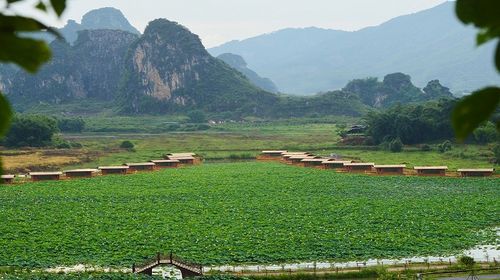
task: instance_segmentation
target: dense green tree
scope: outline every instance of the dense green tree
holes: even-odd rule
[[[192,123],[206,123],[207,121],[207,117],[205,113],[203,111],[199,110],[193,110],[187,114],[189,119],[189,122]]]
[[[427,85],[422,90],[427,97],[428,99],[445,98],[453,98],[453,94],[451,92],[449,88],[442,85],[441,84],[439,80],[431,80],[433,81],[429,81]]]
[[[433,102],[417,105],[410,104],[408,105],[397,105],[384,111],[372,111],[365,116],[365,120],[367,124],[367,134],[373,138],[375,144],[391,141],[398,138],[404,143],[409,144],[416,144],[436,140],[453,138],[453,131],[450,123],[447,118],[442,116],[450,116],[455,101],[444,99],[437,102]]]
[[[372,78],[360,79],[356,79],[349,82],[342,90],[348,92],[357,93],[363,103],[372,106],[377,106],[377,94],[380,90],[381,86],[377,78],[371,77]]]
[[[65,132],[78,132],[78,133],[82,132],[85,127],[85,121],[80,117],[78,118],[68,118],[58,119],[57,122],[60,131]]]
[[[18,147],[24,146],[37,147],[51,145],[54,134],[59,131],[56,120],[54,118],[38,115],[18,115],[13,118],[10,129],[5,138],[5,146]]]
[[[482,144],[490,143],[495,142],[498,138],[498,133],[493,123],[488,121],[485,125],[478,127],[473,133],[474,139],[477,143]]]

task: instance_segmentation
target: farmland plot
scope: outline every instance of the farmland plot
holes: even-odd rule
[[[480,244],[499,245],[494,228],[500,226],[500,191],[498,178],[475,179],[451,178],[382,177],[344,174],[272,163],[240,163],[236,164],[215,164],[126,176],[108,176],[89,179],[54,182],[40,182],[16,186],[0,187],[0,265],[39,267],[81,264],[108,266],[128,266],[159,251],[164,252],[172,251],[184,258],[205,264],[254,263],[273,263],[299,261],[337,261],[456,254]]]

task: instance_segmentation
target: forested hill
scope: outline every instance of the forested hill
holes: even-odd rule
[[[444,86],[437,80],[432,80],[422,89],[416,87],[412,82],[410,76],[402,73],[394,73],[385,76],[381,82],[376,78],[357,79],[350,82],[341,90],[345,92],[355,93],[361,100],[361,102],[368,106],[377,108],[384,107],[389,107],[396,104],[402,104],[422,102],[441,99],[443,98],[448,99],[453,98],[453,94],[451,93],[450,89]]]
[[[0,87],[18,111],[32,112],[41,106],[58,105],[67,114],[73,114],[70,109],[77,108],[80,115],[98,112],[99,108],[87,105],[91,101],[96,105],[106,104],[106,109],[119,114],[183,114],[196,110],[202,110],[215,116],[232,119],[247,116],[254,116],[270,118],[333,115],[361,116],[370,108],[387,107],[397,103],[418,102],[452,96],[449,90],[437,81],[432,81],[422,90],[414,86],[409,76],[401,73],[390,74],[380,81],[375,78],[353,80],[341,90],[322,93],[308,97],[300,97],[268,92],[256,86],[243,74],[219,59],[212,57],[203,46],[199,38],[182,25],[165,19],[158,19],[151,22],[141,36],[126,31],[105,29],[80,31],[74,44],[59,40],[52,43],[53,59],[34,76],[5,64],[0,67]]]
[[[314,28],[294,29],[286,29],[240,41],[233,41],[209,50],[215,56],[225,53],[232,53],[242,56],[250,68],[260,74],[273,80],[281,91],[292,94],[313,94],[317,92],[341,88],[351,79],[359,77],[382,77],[388,73],[401,72],[411,75],[418,87],[424,87],[429,80],[439,79],[455,92],[474,90],[485,85],[497,83],[497,74],[491,61],[494,51],[494,45],[490,44],[477,48],[475,42],[475,30],[460,23],[454,13],[454,2],[446,2],[434,8],[413,14],[399,17],[380,25],[353,32]]]
[[[121,89],[123,106],[122,112],[142,113],[157,112],[175,112],[196,109],[200,109],[211,112],[228,112],[239,111],[246,114],[266,115],[277,101],[277,96],[253,86],[245,76],[221,61],[208,54],[197,35],[177,23],[162,19],[157,19],[150,23],[141,37],[131,45],[126,62],[123,85]]]

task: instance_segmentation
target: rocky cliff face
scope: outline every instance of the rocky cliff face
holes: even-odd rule
[[[171,101],[184,105],[188,102],[182,97],[178,97],[172,100],[173,93],[178,90],[186,87],[188,83],[192,83],[200,80],[200,75],[198,66],[209,62],[211,58],[205,51],[199,39],[181,26],[166,20],[157,20],[150,23],[144,34],[141,38],[131,49],[131,56],[128,61],[133,75],[139,79],[141,83],[130,86],[135,88],[139,88],[142,94],[161,101]]]
[[[263,99],[274,103],[277,97],[255,87],[241,74],[222,62],[210,56],[197,36],[181,25],[164,19],[159,19],[151,22],[140,39],[132,45],[127,60],[127,73],[122,92],[124,92],[123,105],[123,111],[137,113],[174,111],[180,108],[189,108],[194,107],[217,112],[232,110],[253,104],[251,108],[241,109],[257,113],[263,110],[264,104]]]
[[[137,35],[117,30],[88,30],[80,32],[77,40],[73,46],[63,41],[54,41],[51,45],[53,52],[53,59],[35,75],[29,75],[20,70],[14,77],[12,90],[8,97],[15,103],[24,105],[39,102],[58,103],[85,98],[92,98],[102,100],[111,100],[115,98],[122,77],[124,66],[124,61],[129,45],[137,39]]]
[[[227,64],[233,68],[237,70],[247,77],[254,85],[262,89],[270,92],[277,93],[278,89],[272,80],[260,76],[254,71],[248,68],[246,61],[241,56],[229,53],[225,53],[218,56],[217,58],[223,61]]]

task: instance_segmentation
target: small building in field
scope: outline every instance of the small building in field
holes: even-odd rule
[[[156,164],[152,162],[147,162],[143,163],[128,163],[124,164],[124,165],[129,167],[129,171],[135,172],[140,171],[153,171],[155,167]]]
[[[73,170],[67,170],[63,172],[66,176],[68,178],[86,178],[95,176],[98,172],[100,170],[96,169],[77,169]]]
[[[180,161],[178,160],[172,160],[167,159],[163,160],[152,160],[149,162],[155,163],[155,167],[159,169],[166,168],[175,168],[179,167]]]
[[[352,161],[347,161],[329,160],[324,160],[322,163],[324,168],[327,169],[341,169],[345,168],[344,164],[348,163],[352,163]]]
[[[406,167],[406,165],[374,165],[375,170],[377,174],[386,175],[402,175],[404,174],[404,170]]]
[[[492,168],[485,168],[483,169],[458,169],[457,171],[459,172],[462,177],[485,177],[492,176],[495,170]]]
[[[169,156],[168,159],[171,160],[175,160],[179,161],[179,164],[184,165],[191,165],[195,164],[195,158],[191,156],[179,156],[177,157],[173,156]]]
[[[16,175],[1,175],[0,178],[0,184],[12,184],[14,182],[15,176]]]
[[[320,156],[308,155],[295,155],[290,157],[289,157],[287,161],[288,163],[300,165],[302,164],[302,160],[308,158],[313,159],[317,159],[321,158]]]
[[[344,163],[344,165],[345,169],[349,172],[370,172],[372,171],[375,164],[373,163]]]
[[[326,159],[322,158],[305,158],[301,160],[302,165],[305,167],[322,167],[323,161]]]
[[[123,175],[127,174],[129,167],[130,166],[103,166],[97,168],[101,171],[102,175],[113,175],[117,174],[119,175]]]
[[[283,153],[281,156],[283,161],[289,161],[290,157],[295,156],[299,156],[310,155],[309,153],[305,152],[286,152],[288,153]]]
[[[281,160],[282,153],[283,154],[288,152],[285,150],[263,150],[259,156],[257,156],[257,160]]]
[[[193,163],[184,163],[180,162],[183,164],[201,164],[203,160],[203,158],[195,153],[190,152],[186,152],[184,153],[170,153],[165,155],[164,158],[164,159],[171,160],[180,158],[184,158],[186,162],[189,161],[188,158],[193,158],[195,159],[191,162]]]
[[[30,176],[32,181],[39,181],[56,180],[60,180],[63,173],[61,172],[33,172],[29,173]]]
[[[196,153],[188,152],[186,153],[171,153],[167,154],[167,157],[171,157],[169,156],[176,157],[193,157],[197,156]]]
[[[446,176],[446,172],[448,169],[448,167],[446,166],[417,166],[413,169],[416,170],[418,176]]]

